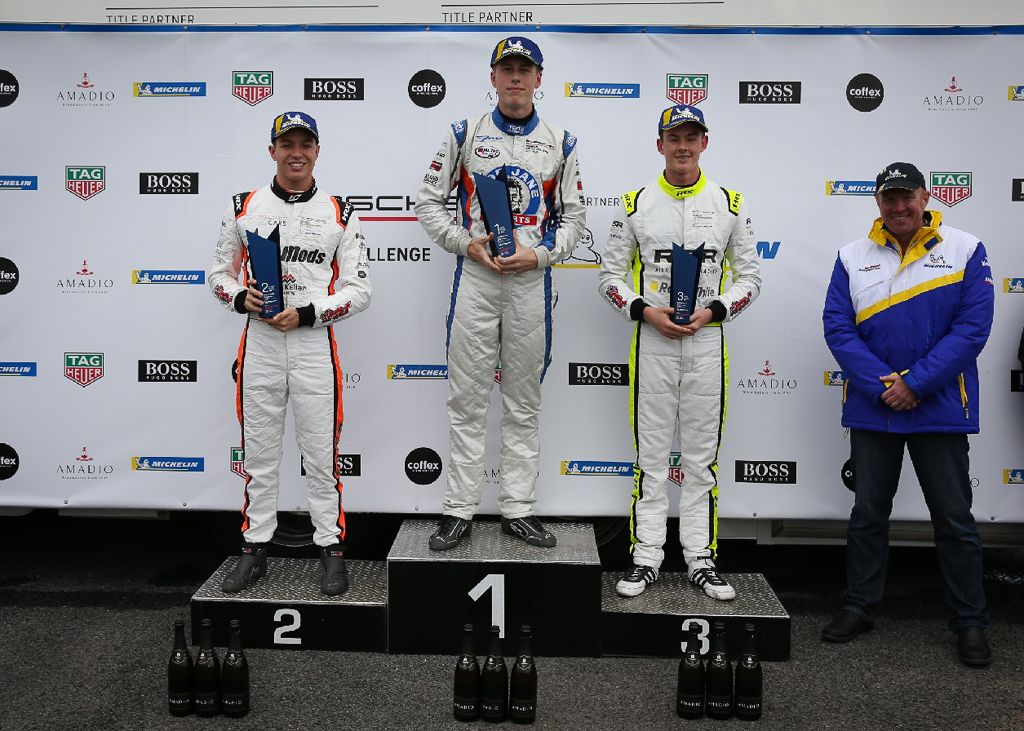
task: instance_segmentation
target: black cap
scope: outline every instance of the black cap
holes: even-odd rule
[[[894,162],[883,169],[876,177],[876,194],[894,188],[913,190],[926,187],[925,178],[915,165],[905,162]]]

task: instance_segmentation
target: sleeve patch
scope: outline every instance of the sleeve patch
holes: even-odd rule
[[[244,214],[249,197],[253,194],[253,190],[236,194],[233,196],[232,201],[235,217],[237,218]]]
[[[738,216],[742,202],[742,195],[738,192],[729,190],[723,187],[722,190],[726,196],[728,202],[729,210],[734,216]]]
[[[350,218],[354,209],[353,203],[344,201],[341,196],[332,196],[332,198],[335,202],[338,214],[337,218],[338,222],[343,228],[347,227]]]
[[[644,189],[642,188],[638,190],[625,193],[621,196],[627,216],[631,216],[635,213],[639,196]]]

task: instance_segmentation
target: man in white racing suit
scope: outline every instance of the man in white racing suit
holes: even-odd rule
[[[550,360],[553,309],[557,299],[549,267],[567,258],[580,240],[585,224],[585,207],[577,161],[575,136],[542,120],[533,105],[533,92],[541,83],[543,60],[539,47],[527,38],[513,37],[499,41],[491,56],[491,80],[499,101],[493,113],[453,123],[423,180],[415,208],[420,223],[433,241],[457,257],[447,322],[450,438],[451,448],[442,518],[428,545],[436,551],[452,548],[471,531],[471,520],[479,508],[485,465],[486,415],[496,367],[501,366],[502,407],[499,506],[502,531],[537,546],[554,547],[556,539],[534,515],[535,488],[539,459],[538,423],[541,406],[541,383]],[[504,165],[508,175],[516,251],[509,257],[492,256],[489,236],[482,221],[473,173],[495,177]],[[457,189],[456,220],[445,206],[452,189]]]
[[[265,573],[267,546],[277,526],[277,504],[286,404],[291,399],[297,441],[306,473],[309,509],[325,573],[321,589],[327,595],[339,595],[349,587],[344,559],[345,519],[336,449],[343,424],[342,377],[333,325],[367,308],[371,290],[366,245],[351,205],[318,189],[312,172],[320,150],[316,121],[302,112],[288,112],[274,119],[269,150],[278,170],[271,184],[256,191],[236,194],[224,217],[209,279],[212,292],[228,310],[248,315],[238,352],[236,409],[241,423],[246,475],[242,556],[236,568],[223,581],[224,592],[240,592]],[[270,320],[259,316],[263,303],[260,285],[250,274],[246,232],[270,239],[279,236],[284,309]]]
[[[678,434],[680,453],[680,534],[689,580],[715,599],[732,600],[736,592],[714,567],[717,550],[718,454],[726,415],[728,358],[721,324],[740,314],[758,295],[762,281],[750,220],[743,196],[707,180],[698,162],[709,141],[702,111],[694,107],[676,106],[663,111],[659,124],[658,150],[665,158],[665,173],[646,187],[623,195],[605,248],[599,280],[599,293],[623,318],[636,322],[630,353],[630,415],[637,455],[631,511],[633,566],[616,586],[618,594],[635,597],[658,578],[667,533],[669,460],[674,439]],[[704,245],[695,307],[687,325],[674,323],[671,290],[671,258],[675,243],[691,252]],[[731,281],[726,278],[726,260],[731,270]]]

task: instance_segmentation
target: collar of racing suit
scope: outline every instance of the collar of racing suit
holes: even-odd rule
[[[529,116],[523,119],[516,119],[505,117],[496,106],[492,114],[492,120],[495,126],[502,130],[505,134],[517,136],[521,136],[531,133],[537,126],[539,122],[539,117],[534,108]]]
[[[702,169],[698,179],[693,185],[681,187],[675,186],[668,182],[663,172],[658,181],[659,185],[664,192],[670,196],[679,199],[691,197],[698,194],[705,185],[706,179]]]
[[[307,202],[314,196],[317,191],[317,186],[314,178],[309,188],[306,191],[299,193],[289,191],[280,186],[275,177],[272,179],[271,188],[272,192],[279,198],[287,203]]]

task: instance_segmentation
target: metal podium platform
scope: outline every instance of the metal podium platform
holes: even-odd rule
[[[351,587],[340,597],[327,597],[320,592],[323,570],[319,559],[268,558],[268,573],[247,589],[235,594],[223,593],[220,588],[224,578],[237,564],[239,557],[231,557],[225,561],[192,598],[192,638],[199,638],[201,618],[213,619],[215,644],[226,645],[228,623],[232,618],[241,620],[246,646],[287,649],[323,649],[365,651],[386,651],[386,616],[387,594],[386,566],[384,561],[346,561]]]
[[[268,558],[268,573],[253,586],[235,595],[220,591],[221,582],[237,563],[238,557],[228,558],[192,597],[192,637],[198,638],[201,618],[213,619],[215,644],[226,645],[228,621],[241,620],[246,646],[287,649],[314,649],[457,655],[463,624],[474,624],[478,653],[486,652],[490,626],[501,627],[505,655],[515,655],[521,624],[531,624],[534,650],[538,656],[609,656],[680,657],[684,631],[696,631],[706,652],[714,621],[725,621],[730,656],[738,656],[745,622],[755,623],[760,657],[767,661],[790,659],[790,617],[761,574],[725,574],[738,593],[732,602],[715,601],[687,581],[684,574],[665,573],[639,597],[620,598],[613,588],[620,574],[603,573],[592,526],[586,523],[550,523],[559,543],[553,548],[534,547],[501,532],[497,521],[476,519],[470,536],[448,551],[430,551],[427,540],[436,527],[434,520],[405,520],[385,561],[347,561],[351,588],[340,598],[320,594],[322,569],[318,559]]]

